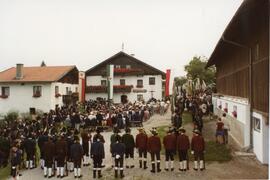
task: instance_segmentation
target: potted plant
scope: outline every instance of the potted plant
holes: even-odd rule
[[[41,93],[42,92],[39,91],[35,92],[36,93],[32,96],[35,98],[41,97]]]
[[[224,110],[227,114],[228,112],[228,108],[224,108]]]
[[[55,96],[57,98],[61,96],[61,94],[60,93],[56,93]]]
[[[8,95],[1,95],[0,97],[4,99],[8,98]]]

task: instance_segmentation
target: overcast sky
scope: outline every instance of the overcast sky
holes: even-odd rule
[[[184,67],[194,55],[197,55],[209,57],[227,25],[242,2],[242,0],[0,0],[0,71],[15,65],[17,63],[22,63],[26,66],[39,66],[43,59],[47,65],[76,65],[81,70],[86,70],[115,54],[121,50],[122,42],[124,43],[124,51],[129,54],[135,54],[135,57],[159,69],[164,71],[169,68],[174,69],[178,75],[184,75]]]

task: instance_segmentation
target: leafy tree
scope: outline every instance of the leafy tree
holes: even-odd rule
[[[42,67],[46,67],[46,65],[44,61],[42,61],[40,66]]]
[[[180,76],[182,77],[177,77],[174,79],[175,83],[175,86],[181,86],[187,82],[187,78],[184,76]]]
[[[210,67],[206,69],[205,68],[207,63],[207,59],[204,57],[198,56],[194,56],[189,63],[189,64],[185,66],[185,70],[187,73],[187,77],[189,77],[193,80],[197,79],[198,78],[202,80],[204,80],[207,85],[210,84],[215,83],[216,79],[215,80],[215,75],[216,71],[215,67]]]

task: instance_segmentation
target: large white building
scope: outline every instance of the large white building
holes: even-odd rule
[[[3,114],[7,113],[9,111],[19,111],[20,113],[29,112],[35,112],[36,110],[40,110],[47,113],[51,109],[55,109],[56,106],[60,106],[71,103],[77,98],[78,86],[78,69],[74,66],[55,66],[33,67],[24,67],[23,64],[17,64],[17,66],[8,69],[4,71],[0,72],[0,86],[1,90],[0,99],[0,113]]]
[[[104,61],[85,72],[86,80],[86,90],[85,99],[88,100],[90,99],[95,100],[98,98],[103,98],[108,99],[107,90],[107,78],[106,69],[107,65],[114,65],[113,88],[113,103],[124,103],[128,101],[132,102],[140,100],[144,100],[146,101],[152,98],[158,99],[162,99],[163,95],[163,82],[165,77],[165,73],[137,59],[133,56],[127,54],[123,52],[120,52]]]

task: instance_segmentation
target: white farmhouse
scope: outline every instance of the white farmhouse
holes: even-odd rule
[[[93,100],[100,98],[108,99],[107,90],[107,82],[106,65],[114,65],[113,90],[113,103],[125,103],[129,101],[132,102],[139,100],[143,100],[147,101],[151,98],[162,99],[164,93],[163,84],[165,76],[165,73],[137,59],[133,56],[127,54],[121,51],[113,56],[104,61],[90,69],[85,72],[86,80],[86,92],[85,96],[86,100],[92,99]]]
[[[78,84],[78,69],[74,66],[54,66],[32,67],[24,67],[23,64],[17,64],[17,66],[8,69],[4,71],[0,72],[0,113],[4,114],[10,111],[28,112],[33,113],[37,110],[42,110],[43,112],[47,112],[51,109],[55,109],[56,106],[61,106],[65,104],[69,104],[77,100]]]

